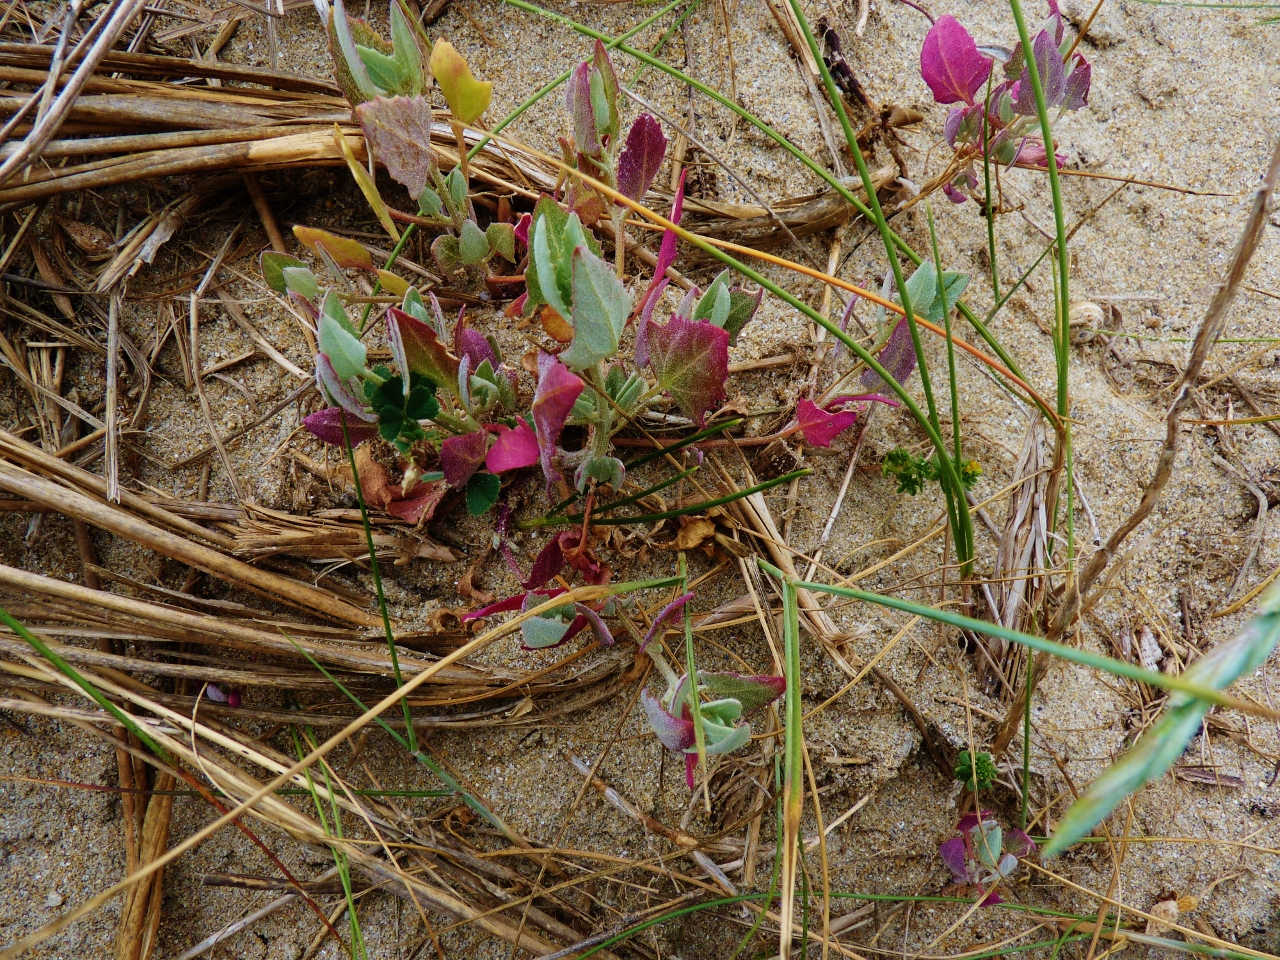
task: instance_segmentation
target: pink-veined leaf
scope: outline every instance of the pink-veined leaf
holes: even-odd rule
[[[450,487],[457,489],[463,487],[479,467],[485,462],[488,433],[483,430],[476,430],[463,435],[450,437],[443,442],[440,451],[440,459],[441,469]]]
[[[518,418],[517,427],[513,428],[500,424],[491,427],[496,437],[486,456],[486,468],[492,473],[500,473],[531,466],[538,463],[540,454],[536,435],[528,423]]]
[[[807,443],[814,446],[827,448],[838,435],[854,425],[858,418],[857,410],[824,410],[808,398],[801,398],[797,405],[797,420]],[[831,408],[838,405],[831,403]]]
[[[992,60],[979,52],[976,43],[966,29],[949,14],[938,18],[927,34],[920,55],[921,75],[930,88],[936,102],[943,104],[961,102],[972,105],[976,95],[990,75]]]
[[[671,394],[681,408],[700,428],[705,426],[706,413],[716,408],[726,395],[724,389],[728,374],[728,331],[707,322],[693,322],[676,315],[663,326],[650,323],[647,330],[648,360],[661,388]]]
[[[345,445],[342,424],[343,407],[329,407],[316,412],[306,417],[303,422],[304,427],[313,435],[324,443],[341,447]],[[353,447],[378,435],[378,427],[376,423],[369,423],[348,414],[347,419],[347,434]]]
[[[531,409],[536,429],[542,465],[549,491],[552,484],[562,479],[563,475],[554,466],[553,459],[563,426],[577,398],[584,388],[584,382],[557,359],[541,352],[538,358],[539,379]]]
[[[1062,106],[1066,91],[1066,80],[1065,69],[1056,43],[1047,31],[1042,30],[1034,39],[1032,48],[1046,105],[1050,109]],[[1012,89],[1014,112],[1024,116],[1035,116],[1037,112],[1036,100],[1028,69],[1024,67],[1020,78]]]
[[[618,161],[618,191],[636,202],[642,200],[662,165],[667,145],[667,140],[658,121],[647,113],[642,113],[630,128],[625,145]]]
[[[393,307],[388,310],[387,321],[388,340],[395,338],[397,342],[392,347],[393,355],[403,358],[410,371],[429,378],[438,388],[456,395],[458,374],[460,361],[440,341],[434,329],[399,309]]]

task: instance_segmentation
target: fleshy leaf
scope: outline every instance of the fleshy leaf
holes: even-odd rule
[[[921,75],[930,88],[936,102],[946,104],[962,101],[972,106],[975,97],[990,75],[993,61],[979,52],[976,43],[966,29],[949,14],[938,18],[927,34],[921,52]]]
[[[700,673],[699,679],[716,697],[731,698],[741,704],[741,714],[748,714],[769,704],[781,696],[785,690],[785,678],[780,676],[758,675],[744,675],[730,672],[712,673]]]
[[[1032,48],[1047,107],[1051,109],[1063,105],[1066,93],[1066,79],[1064,66],[1056,44],[1048,31],[1041,31],[1034,40]],[[1024,68],[1023,73],[1013,89],[1013,108],[1015,113],[1025,116],[1035,116],[1037,112],[1035,97],[1028,69]]]
[[[363,33],[371,33],[365,25],[348,18],[343,0],[334,0],[329,19],[330,48],[340,88],[353,104],[376,97],[382,92],[370,78],[364,63],[357,50],[352,27],[363,28]],[[381,40],[375,36],[360,39]]]
[[[441,234],[433,240],[430,249],[434,260],[442,272],[447,275],[455,274],[464,268],[465,264],[463,260],[460,243],[457,237],[447,234]]]
[[[542,466],[549,489],[554,482],[561,480],[564,476],[554,467],[553,460],[564,423],[584,386],[584,382],[558,360],[544,353],[540,353],[538,359],[539,379],[531,409],[537,434]]]
[[[531,466],[539,462],[539,450],[536,435],[528,423],[520,419],[514,429],[501,424],[494,426],[496,439],[486,455],[485,466],[492,473],[499,473]]]
[[[501,256],[510,263],[515,263],[517,259],[515,252],[516,233],[514,227],[509,223],[493,222],[486,229],[485,234],[491,254],[495,254]]]
[[[288,286],[283,272],[285,268],[304,268],[308,267],[303,261],[291,256],[271,251],[264,251],[260,256],[260,269],[265,281],[271,289],[278,293],[284,294],[288,292]]]
[[[318,326],[318,345],[321,353],[327,357],[339,379],[345,381],[360,374],[365,368],[367,353],[366,347],[354,332],[336,293],[330,289],[324,299]]]
[[[662,389],[668,391],[682,409],[700,428],[704,426],[706,413],[716,408],[725,396],[724,388],[728,375],[728,332],[707,322],[693,322],[676,315],[666,325],[650,324],[647,332],[649,363]]]
[[[641,692],[641,701],[650,726],[662,744],[672,751],[682,752],[695,744],[695,739],[693,721],[675,717],[664,708],[659,699],[652,696],[647,688]]]
[[[484,335],[462,323],[461,318],[455,330],[455,351],[460,358],[465,356],[470,359],[472,369],[477,369],[487,360],[493,368],[498,365],[498,358],[492,346]]]
[[[356,114],[363,132],[376,157],[395,180],[406,187],[411,197],[417,200],[432,180],[431,175],[436,166],[430,143],[432,117],[429,101],[422,97],[375,98],[356,107]]]
[[[526,283],[529,296],[526,307],[547,304],[563,317],[568,317],[571,294],[569,277],[561,277],[560,260],[564,237],[572,222],[578,222],[576,216],[565,213],[554,200],[544,197],[536,206],[531,236],[530,259],[526,273]]]
[[[343,407],[329,407],[316,412],[306,417],[303,422],[304,427],[313,435],[324,443],[341,447],[345,445],[342,424]],[[369,423],[351,416],[347,416],[347,434],[353,447],[377,435],[379,430],[375,423]]]
[[[948,182],[943,187],[944,193],[951,202],[955,204],[963,204],[968,198],[956,188],[952,183]]]
[[[481,429],[463,435],[450,437],[441,443],[440,454],[441,468],[450,487],[457,489],[462,487],[485,461],[488,438],[487,433]]]
[[[642,113],[630,128],[625,145],[618,159],[618,191],[633,200],[642,200],[656,176],[664,160],[667,141],[659,122],[647,113]]]
[[[797,405],[797,420],[807,443],[814,446],[827,448],[838,435],[854,425],[858,418],[857,410],[824,410],[808,398],[801,398]]]
[[[555,616],[567,608],[562,606],[540,616],[533,617],[521,623],[521,629],[523,644],[528,649],[543,649],[556,646],[566,641],[573,624]],[[526,595],[521,607],[523,613],[543,603],[545,598],[531,592]],[[569,605],[567,609],[571,612],[574,608]]]
[[[485,234],[474,221],[468,219],[463,221],[458,240],[458,250],[461,261],[464,265],[471,266],[481,263],[489,257],[489,243]]]
[[[607,135],[611,138],[616,138],[620,131],[620,119],[617,108],[619,93],[619,82],[607,49],[598,38],[593,49],[593,94],[598,86],[599,93],[594,108],[598,132],[603,136]]]
[[[360,269],[373,272],[374,268],[369,252],[354,238],[339,237],[320,229],[298,225],[293,228],[294,237],[314,254],[319,255],[319,248],[323,248],[339,267]]]
[[[614,356],[631,310],[631,297],[611,266],[584,246],[574,248],[572,256],[572,320],[574,335],[570,348],[561,355],[561,360],[571,370],[580,370]]]
[[[684,605],[695,597],[694,593],[690,592],[677,597],[665,606],[656,616],[641,642],[639,649],[643,650],[654,637],[663,623],[682,609]]]
[[[439,86],[454,119],[463,124],[473,124],[489,108],[492,92],[492,82],[476,80],[466,61],[448,41],[439,38],[434,45],[430,58],[429,67]]]
[[[429,379],[439,387],[456,395],[459,359],[451,354],[440,341],[434,329],[397,308],[393,307],[388,310],[387,321],[388,339],[396,337],[400,345],[400,350],[410,371]]]

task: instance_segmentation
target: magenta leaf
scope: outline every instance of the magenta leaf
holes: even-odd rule
[[[1047,107],[1054,108],[1063,105],[1066,91],[1066,78],[1064,66],[1056,44],[1049,32],[1042,30],[1034,39],[1032,48]],[[1028,69],[1024,67],[1022,74],[1012,90],[1014,112],[1024,116],[1035,116],[1037,112],[1035,97]]]
[[[411,372],[427,377],[439,388],[456,394],[459,365],[460,361],[441,342],[434,329],[397,308],[390,307],[387,317],[387,333],[389,341],[395,340],[392,346],[393,355],[402,358]]]
[[[329,407],[313,413],[304,419],[303,424],[306,429],[324,443],[337,446],[344,446],[342,423],[343,407]],[[353,447],[366,440],[370,439],[378,434],[378,427],[376,423],[368,423],[347,415],[347,433]]]
[[[968,198],[962,193],[951,183],[946,183],[943,187],[943,192],[952,203],[957,204],[963,204]]]
[[[574,404],[584,387],[583,381],[558,360],[544,353],[540,353],[538,359],[539,379],[531,409],[536,429],[542,465],[549,491],[552,484],[564,478],[554,465],[553,459],[564,424]]]
[[[529,232],[532,221],[532,217],[530,213],[526,212],[520,215],[514,227],[514,235],[517,240],[527,248],[529,243]]]
[[[1018,146],[1017,151],[1010,163],[1026,167],[1047,168],[1047,153],[1042,140],[1029,138],[1024,138]],[[1055,157],[1059,167],[1063,166],[1067,161],[1066,155],[1055,153]]]
[[[562,571],[566,562],[558,536],[551,540],[539,553],[532,566],[528,578],[521,584],[527,591],[542,587]]]
[[[487,359],[495,370],[499,366],[499,360],[491,344],[483,334],[469,327],[463,326],[461,320],[455,331],[455,352],[459,358],[468,357],[471,361],[471,370],[476,370]]]
[[[856,410],[831,410],[839,404],[831,404],[826,411],[807,398],[801,398],[797,405],[797,420],[807,443],[814,446],[827,448],[838,435],[854,425],[858,418]]]
[[[664,326],[649,324],[647,333],[649,365],[657,378],[660,387],[670,393],[682,409],[700,428],[705,426],[706,413],[715,409],[726,395],[724,389],[728,374],[728,331],[709,322],[694,322],[676,315]]]
[[[428,184],[435,165],[433,155],[429,146],[431,139],[432,113],[429,101],[420,97],[376,98],[357,105],[356,114],[362,130],[375,156],[387,169],[392,178],[405,186],[415,202]]]
[[[641,367],[648,365],[648,329],[653,311],[669,282],[665,275],[666,270],[675,262],[677,234],[667,229],[663,235],[656,261],[654,276],[641,299],[641,316],[637,330],[634,359],[637,365]],[[682,168],[669,219],[678,226],[682,216],[686,170]]]
[[[967,862],[967,853],[965,841],[962,837],[956,836],[940,844],[938,850],[944,863],[952,873],[955,882],[960,883],[971,882],[972,879]]]
[[[512,428],[499,424],[492,428],[496,436],[494,444],[490,447],[485,460],[486,468],[492,473],[499,473],[531,466],[539,461],[539,450],[536,435],[528,423],[517,418],[517,426]]]
[[[1072,58],[1072,70],[1066,81],[1064,105],[1066,109],[1074,111],[1080,109],[1086,105],[1091,82],[1091,66],[1083,56],[1077,53]]]
[[[641,701],[651,727],[661,743],[672,751],[682,752],[695,744],[694,724],[691,719],[677,718],[667,711],[658,699],[652,696],[647,688],[641,692]]]
[[[992,890],[979,904],[980,907],[988,907],[997,905],[1001,903],[1005,902],[1002,896],[996,890]]]
[[[530,595],[535,595],[543,599],[558,596],[566,592],[562,587],[549,590],[535,590],[515,595],[493,603],[464,615],[460,621],[465,624],[475,620],[487,618],[495,614],[520,609]]]
[[[1031,837],[1022,830],[1014,828],[1008,831],[1004,836],[1004,846],[1007,851],[1017,858],[1023,858],[1035,852],[1036,846]]]
[[[646,113],[641,113],[630,129],[625,145],[618,161],[618,191],[633,200],[642,200],[660,169],[665,155],[667,140],[658,121]]]
[[[927,34],[921,52],[921,75],[930,88],[936,102],[943,104],[962,102],[973,106],[975,96],[989,77],[993,61],[979,52],[976,43],[965,28],[949,14],[937,19]]]
[[[669,603],[658,613],[642,641],[639,648],[643,650],[654,637],[662,623],[682,609],[684,605],[695,597],[694,593],[690,592],[677,597]]]
[[[484,430],[476,430],[461,436],[450,437],[443,442],[440,449],[440,460],[441,468],[450,487],[457,489],[463,487],[479,467],[485,462],[488,436]]]

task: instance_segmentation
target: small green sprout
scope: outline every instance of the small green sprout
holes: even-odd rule
[[[991,755],[986,752],[978,752],[975,759],[967,749],[959,753],[954,771],[955,777],[970,790],[988,790],[995,782],[998,772]]]

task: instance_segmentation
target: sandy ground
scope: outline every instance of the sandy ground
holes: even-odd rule
[[[1223,270],[1280,123],[1278,27],[1258,24],[1258,14],[1107,1],[1081,48],[1095,68],[1089,106],[1056,127],[1071,169],[1228,194],[1216,197],[1128,185],[1082,226],[1072,242],[1072,299],[1116,308],[1122,337],[1073,347],[1070,372],[1078,489],[1091,509],[1074,517],[1082,557],[1132,510],[1159,448],[1168,385]],[[1256,499],[1215,457],[1248,476],[1274,500],[1280,481],[1280,442],[1264,425],[1187,429],[1164,501],[1130,543],[1138,548],[1082,630],[1081,644],[1111,654],[1113,640],[1147,626],[1172,653],[1229,639],[1249,612],[1215,619],[1257,533],[1260,549],[1236,597],[1280,565],[1280,522],[1272,512],[1255,528]],[[1272,778],[1280,737],[1275,725],[1228,716],[1238,735],[1212,730],[1193,741],[1187,762],[1211,764],[1244,784],[1226,789],[1166,778],[1136,795],[1110,826],[1135,838],[1192,837],[1198,841],[1129,844],[1112,895],[1143,911],[1173,893],[1201,898],[1188,923],[1258,950],[1280,951],[1280,788]],[[826,823],[865,799],[865,806],[828,837],[832,890],[880,894],[937,893],[949,881],[935,849],[951,832],[959,790],[918,753],[918,735],[892,699],[865,680],[805,724]],[[564,722],[522,730],[437,737],[433,744],[510,823],[537,841],[626,856],[660,852],[661,844],[590,794],[575,806],[582,781],[563,757],[566,749],[594,761],[613,738],[599,774],[664,822],[679,822],[689,801],[682,780],[625,696]],[[0,924],[5,941],[30,931],[119,878],[124,867],[117,797],[6,779],[0,782]],[[767,121],[816,159],[829,159],[797,66],[765,4],[709,5],[689,20],[691,71]],[[1055,665],[1035,700],[1034,799],[1063,798],[1088,783],[1128,742],[1135,718],[1113,682],[1072,666]],[[839,25],[852,67],[873,99],[921,110],[925,124],[904,132],[911,178],[920,184],[945,164],[941,108],[932,104],[917,67],[927,20],[906,5],[873,3],[864,38],[855,38],[851,10],[811,4]],[[480,0],[455,6],[432,30],[449,37],[496,86],[490,117],[500,117],[537,85],[588,54],[588,43],[562,26]],[[971,660],[931,626],[917,626],[881,662],[956,746],[989,737],[1005,703],[975,686]],[[158,957],[174,957],[220,926],[264,903],[267,896],[201,886],[203,871],[274,872],[242,836],[226,830],[169,871]],[[904,498],[874,469],[857,474],[825,554],[844,573],[871,566],[928,529],[941,511],[927,496]],[[25,718],[0,728],[0,769],[8,776],[114,784],[114,757],[57,722]],[[942,906],[880,912],[851,938],[891,953],[952,953],[999,941],[1019,929],[1009,914],[983,910],[949,933],[961,910]],[[1026,428],[1025,414],[972,363],[959,363],[967,451],[985,470],[974,494],[985,500],[1008,484]],[[766,198],[809,193],[817,181],[748,126],[702,100],[696,104],[697,132]],[[1052,279],[1042,267],[991,326],[1034,386],[1053,394]],[[1220,344],[1200,393],[1211,416],[1253,414],[1222,381],[1230,373],[1270,411],[1280,399],[1280,351],[1273,342]],[[1053,224],[1044,177],[1019,170],[1002,179],[1011,211],[998,221],[997,259],[1003,283],[1035,261]],[[204,424],[168,348],[144,450],[163,464],[205,443]],[[975,276],[966,299],[980,315],[992,305],[984,222],[972,202],[954,208],[938,194],[934,208],[944,263]],[[292,408],[232,450],[237,468],[262,504],[296,510],[294,479],[277,451],[297,426]],[[1236,339],[1279,336],[1280,251],[1274,217],[1225,332]],[[271,193],[283,222],[365,223],[343,174],[292,177]],[[408,626],[460,601],[453,586],[464,567],[418,561],[391,574],[392,612]],[[50,517],[38,547],[24,547],[25,516],[0,517],[0,559],[73,579],[79,571],[69,522]],[[316,933],[316,918],[294,905],[214,951],[219,957],[298,958]],[[792,516],[792,543],[803,551],[817,544],[850,450],[842,440],[805,483]],[[726,957],[740,933],[709,917],[670,922],[645,938],[660,957]],[[739,361],[806,349],[811,334],[805,321],[769,300],[732,357]],[[402,958],[420,932],[413,914],[394,899],[372,897],[361,913],[371,957]],[[936,601],[943,544],[938,540],[861,582],[866,588]],[[298,7],[281,25],[281,67],[302,73],[329,73],[313,10]],[[43,945],[34,957],[108,956],[119,907],[115,904]],[[929,4],[932,14],[953,13],[983,42],[1011,44],[1016,32],[1006,6],[993,0]],[[859,605],[832,609],[860,656],[872,658],[906,621]],[[760,410],[793,399],[806,368],[738,376],[729,388]],[[1024,868],[1012,889],[1023,903],[1093,911],[1096,900]],[[1102,845],[1086,845],[1049,868],[1091,890],[1106,890],[1115,862]],[[875,469],[889,449],[923,444],[902,413],[878,413],[861,456]],[[806,637],[804,695],[808,711],[842,689],[848,677]],[[421,772],[374,738],[366,755],[384,786],[430,788]],[[1069,226],[1108,198],[1115,181],[1072,177],[1064,182]],[[266,306],[251,308],[253,320],[298,364],[310,363],[295,325]],[[551,97],[517,125],[515,136],[545,148],[563,125],[559,97]],[[570,4],[563,11],[611,33],[622,32],[651,8]],[[153,557],[99,538],[104,566],[172,579],[175,573]],[[766,670],[769,652],[757,630],[738,628],[716,639],[751,669]],[[292,390],[266,361],[241,366],[244,386],[264,405]],[[214,310],[202,333],[208,363],[244,348],[230,320]],[[223,57],[265,64],[268,42],[260,20],[247,20]],[[843,277],[878,284],[884,251],[873,237],[844,260]],[[198,471],[171,473],[143,460],[132,475],[182,496],[194,496]],[[684,91],[650,69],[637,90],[683,118],[688,110]],[[224,429],[246,417],[244,398],[222,383],[210,383],[210,399]],[[207,822],[208,808],[183,797],[174,804],[173,842]],[[509,950],[458,933],[445,939],[451,956],[506,956]],[[88,406],[101,397],[101,374],[80,356],[70,375]],[[279,842],[289,868],[314,876],[332,861]],[[230,226],[218,221],[176,243],[209,253]],[[510,573],[491,560],[476,581],[500,596],[515,589]],[[929,245],[920,209],[895,224],[919,251]],[[156,312],[150,304],[129,312],[125,327],[149,338]],[[1273,703],[1265,672],[1242,680],[1238,693]],[[654,551],[626,573],[663,575],[672,555]],[[598,894],[624,911],[644,904],[644,895],[606,887]],[[705,608],[742,591],[726,577],[698,601]],[[978,524],[979,571],[989,571],[995,540]],[[488,533],[465,523],[452,534],[479,551]],[[6,425],[25,415],[9,388],[0,401]],[[215,465],[209,498],[231,499],[227,476]],[[820,291],[779,273],[776,277],[817,304]],[[809,255],[825,264],[829,236],[807,241]],[[720,198],[747,199],[721,172]],[[733,69],[723,39],[723,10],[732,22]],[[678,34],[664,56],[681,64],[687,53]],[[507,649],[502,658],[533,665],[540,655]],[[689,828],[700,833],[716,825],[695,809]],[[1064,8],[1080,23],[1091,5],[1069,0]],[[316,955],[339,956],[331,941]],[[935,342],[934,370],[946,369]],[[1003,503],[988,508],[1001,526]]]

